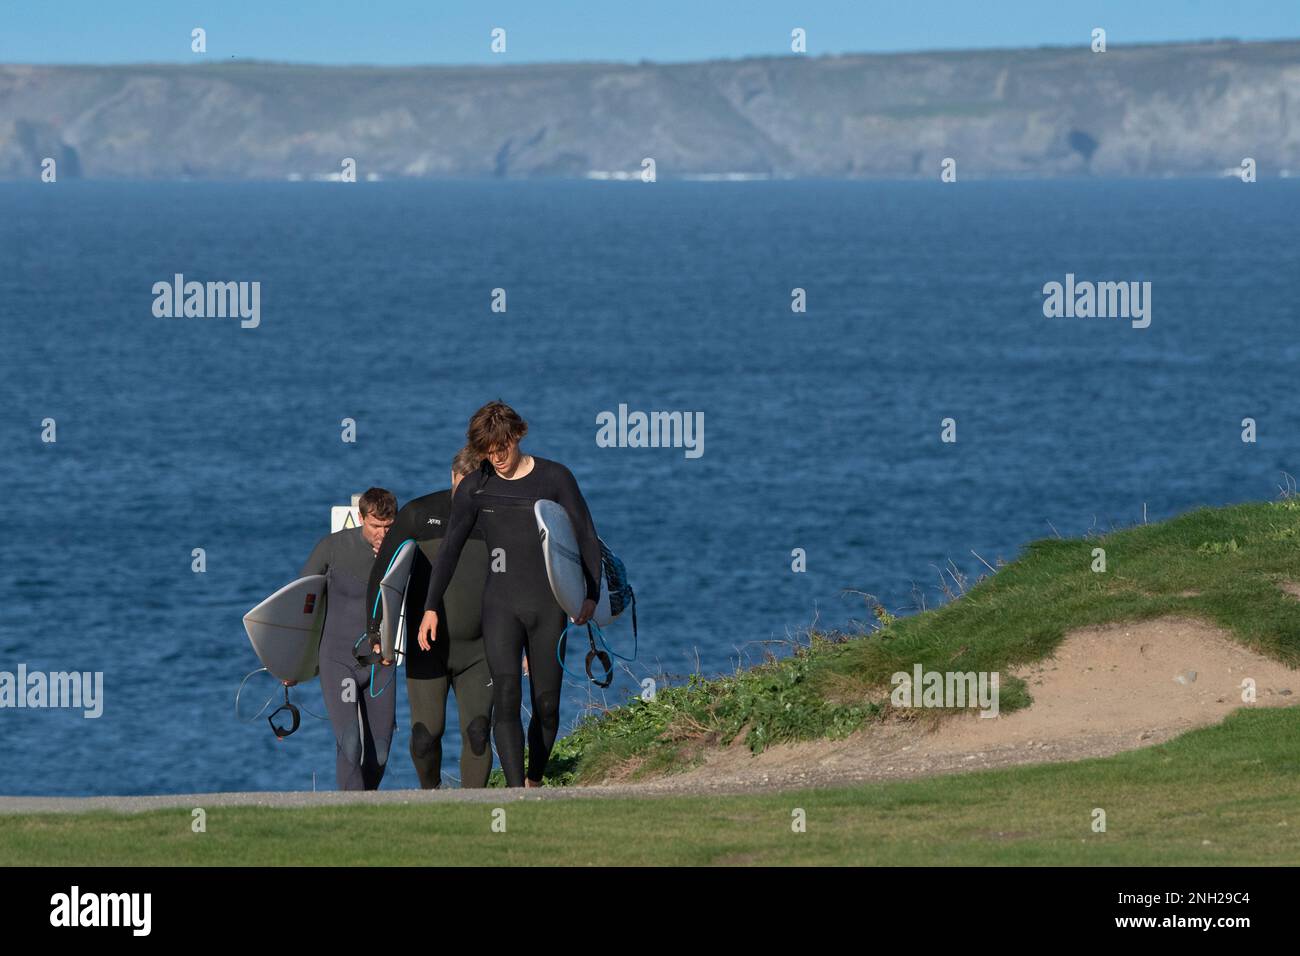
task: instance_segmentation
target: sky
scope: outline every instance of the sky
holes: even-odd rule
[[[334,64],[442,64],[649,60],[663,62],[789,54],[791,29],[806,30],[809,54],[1087,44],[1093,27],[1104,27],[1109,45],[1230,38],[1245,40],[1300,38],[1300,0],[894,0],[643,0],[312,0],[0,0],[0,63],[60,63],[196,62],[200,56],[191,51],[191,30],[200,26],[207,32],[207,60],[251,59]],[[492,29],[506,30],[506,54],[493,54],[489,47]]]

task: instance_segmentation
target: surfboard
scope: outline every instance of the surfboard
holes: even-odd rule
[[[571,619],[577,616],[586,597],[586,588],[581,556],[572,524],[567,513],[559,503],[546,499],[538,499],[534,508],[548,578],[557,602]],[[600,594],[593,620],[603,628],[613,620],[606,581],[601,573]]]
[[[381,649],[385,659],[395,660],[400,664],[404,655],[406,639],[405,596],[417,544],[413,539],[407,539],[397,548],[380,583],[380,595],[383,613],[380,627]]]
[[[254,651],[268,671],[279,680],[301,682],[312,679],[319,671],[319,647],[326,614],[326,579],[324,575],[309,575],[284,586],[244,615],[243,622]]]

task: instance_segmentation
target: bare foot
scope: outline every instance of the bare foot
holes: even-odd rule
[[[535,788],[543,786],[542,782],[536,782],[531,779],[526,777],[525,780],[525,788]]]

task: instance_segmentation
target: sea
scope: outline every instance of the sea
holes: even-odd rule
[[[595,689],[571,659],[561,722],[623,702],[650,687],[715,676],[788,653],[812,628],[856,633],[870,622],[875,601],[897,615],[937,606],[953,588],[1015,558],[1029,541],[1158,521],[1197,507],[1275,498],[1300,473],[1300,180],[1060,180],[1015,182],[62,182],[0,185],[0,680],[22,669],[102,675],[98,717],[81,708],[0,706],[0,795],[160,794],[189,792],[334,789],[334,734],[306,712],[298,734],[279,742],[256,710],[275,689],[255,673],[235,707],[240,682],[258,667],[241,615],[293,577],[329,526],[331,510],[372,485],[390,488],[403,501],[444,487],[470,414],[487,400],[506,400],[529,422],[525,451],[562,462],[575,473],[602,538],[624,560],[638,599],[635,661],[621,662],[614,685]],[[257,317],[167,317],[158,285],[177,281],[248,283],[257,290]],[[1120,282],[1144,316],[1045,315],[1046,287]],[[642,448],[636,433],[601,422],[678,412],[691,435],[678,433]],[[384,789],[418,786],[409,758],[404,688]],[[453,706],[444,747],[447,786],[456,786],[459,743]],[[609,645],[631,658],[634,641],[626,618],[610,627]],[[296,704],[323,714],[318,681],[292,691]]]

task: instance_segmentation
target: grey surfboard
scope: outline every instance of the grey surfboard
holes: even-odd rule
[[[413,539],[406,539],[394,554],[381,581],[380,592],[383,613],[380,628],[381,648],[384,659],[402,663],[405,651],[407,623],[405,613],[405,597],[417,544]]]
[[[270,673],[281,681],[303,682],[315,676],[319,669],[319,647],[326,614],[326,579],[324,575],[309,575],[284,586],[244,615],[243,622],[254,651]]]

